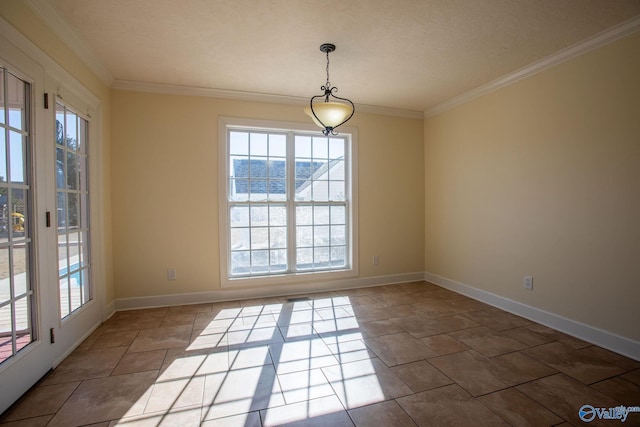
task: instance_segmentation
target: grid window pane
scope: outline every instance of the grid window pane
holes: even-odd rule
[[[329,246],[329,234],[330,226],[314,226],[314,237],[313,242],[315,247],[322,246]]]
[[[318,247],[314,249],[314,268],[327,268],[329,265],[329,261],[330,249],[327,247]]]
[[[268,212],[269,212],[268,205],[255,205],[251,207],[251,226],[255,227],[258,226],[263,226],[268,225],[268,219],[269,221]]]
[[[296,206],[296,223],[299,225],[313,225],[313,206],[308,206]]]
[[[332,224],[346,224],[346,211],[345,206],[341,205],[333,205],[335,206],[331,206],[331,208],[330,219]]]
[[[335,138],[330,138],[329,143],[329,159],[344,159],[345,149],[345,144],[343,139]]]
[[[298,248],[297,251],[296,265],[299,270],[308,270],[313,268],[313,248]]]
[[[329,181],[329,192],[328,197],[330,201],[341,201],[345,200],[345,181]]]
[[[251,230],[251,249],[265,249],[269,248],[269,227],[253,227],[249,230]]]
[[[233,228],[230,235],[231,241],[231,246],[232,250],[247,250],[251,248],[251,237],[249,228]]]
[[[286,157],[286,135],[278,134],[269,134],[269,156],[274,157]]]
[[[333,246],[331,249],[331,265],[335,267],[342,267],[346,265],[346,250],[345,246]]]
[[[320,159],[324,159],[328,158],[328,138],[324,137],[314,137],[313,140],[312,150],[313,158]]]
[[[250,271],[250,251],[232,251],[231,256],[231,271],[233,275],[245,274]]]
[[[271,205],[269,208],[269,226],[286,226],[287,222],[287,211],[286,206],[276,205]]]
[[[346,226],[342,225],[331,226],[330,234],[331,238],[330,244],[333,246],[345,245],[346,241]]]
[[[287,245],[287,238],[286,227],[271,227],[270,230],[270,242],[269,247],[273,249],[278,249],[280,248],[285,249]]]
[[[331,163],[331,167],[329,171],[329,179],[335,181],[342,181],[345,179],[345,175],[344,160],[333,160]]]
[[[249,151],[248,149],[249,145],[248,132],[237,132],[233,131],[229,133],[230,145],[230,154],[235,155],[248,155]]]
[[[305,136],[295,136],[295,154],[297,158],[311,158],[311,137]]]
[[[268,135],[263,133],[250,133],[250,154],[252,157],[257,156],[268,156]]]
[[[314,225],[322,225],[329,224],[330,220],[329,216],[330,208],[329,206],[322,206],[316,205],[314,208],[314,212],[313,219]]]
[[[268,271],[269,259],[269,250],[256,250],[251,252],[251,269],[253,273],[257,271],[261,272]]]
[[[244,227],[249,226],[249,206],[232,206],[230,214],[231,223],[231,227]]]
[[[296,241],[297,247],[313,247],[313,226],[298,226],[296,230],[297,230],[296,237]]]
[[[276,250],[270,250],[270,271],[275,272],[279,272],[286,271],[287,265],[287,251],[283,249]]]

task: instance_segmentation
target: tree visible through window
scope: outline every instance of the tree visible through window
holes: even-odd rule
[[[236,128],[232,127],[226,131],[227,174],[228,274],[229,278],[321,271],[347,270],[351,268],[350,211],[351,207],[350,158],[350,135],[326,136],[318,134]]]

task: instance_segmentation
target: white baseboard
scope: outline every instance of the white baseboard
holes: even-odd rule
[[[226,288],[214,291],[141,297],[125,298],[119,298],[114,301],[116,311],[167,306],[238,300],[270,297],[348,289],[353,288],[359,288],[424,280],[424,274],[420,272],[382,276],[342,279],[325,282],[309,282],[302,285],[285,285],[267,286],[255,288]]]
[[[107,320],[114,314],[116,310],[115,305],[115,300],[112,300],[109,304],[105,305],[102,315],[103,317],[103,321]]]
[[[558,315],[553,313],[506,298],[429,272],[424,272],[424,280],[450,290],[528,319],[578,338],[636,360],[640,361],[640,342]]]

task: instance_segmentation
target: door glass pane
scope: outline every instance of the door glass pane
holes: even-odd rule
[[[66,118],[65,125],[65,139],[67,147],[75,151],[77,147],[77,116],[72,112],[68,109],[65,109],[65,114]]]
[[[9,113],[9,125],[15,129],[26,130],[26,107],[25,90],[28,84],[9,73],[7,73],[7,106]]]
[[[68,189],[77,190],[78,188],[78,167],[76,157],[76,153],[67,151],[66,177],[67,187]]]
[[[72,270],[72,271],[69,277],[69,282],[71,298],[71,311],[74,311],[81,306],[82,302],[81,293],[80,272],[76,270]]]
[[[79,221],[79,201],[77,192],[68,192],[67,195],[67,210],[68,228],[72,230],[78,229]]]
[[[91,294],[89,285],[90,281],[88,269],[84,267],[81,271],[82,287],[82,304],[88,303],[91,298]]]
[[[65,275],[59,279],[60,306],[61,318],[67,317],[70,313],[70,300],[69,293],[68,276]]]
[[[0,305],[4,304],[11,300],[10,285],[10,279],[9,281],[10,274],[9,247],[0,247]]]
[[[9,148],[10,154],[10,181],[14,183],[24,183],[25,179],[25,169],[26,155],[25,150],[26,142],[25,144],[26,137],[21,133],[10,131],[9,141],[10,140]]]
[[[81,232],[79,236],[80,240],[78,245],[78,249],[80,252],[80,263],[81,267],[89,267],[89,248],[88,233],[86,230]]]
[[[16,351],[18,351],[31,342],[31,325],[30,300],[30,296],[28,295],[16,301],[14,313],[14,318],[16,333]]]
[[[28,194],[26,189],[14,189],[16,188],[10,190],[11,200],[11,211],[12,235],[17,239],[27,236],[28,202],[27,198]]]
[[[19,297],[25,294],[29,291],[29,271],[27,267],[29,264],[29,259],[26,247],[14,246],[12,249],[12,277],[13,275],[15,298]]]
[[[0,308],[0,363],[4,362],[14,354],[14,341],[13,330],[11,321],[12,315],[11,308],[12,310],[12,304],[10,303],[1,307]]]
[[[0,182],[6,182],[8,177],[7,172],[7,166],[6,135],[4,131],[0,133]],[[1,116],[4,117],[4,115]]]
[[[28,119],[30,86],[4,69],[0,68],[0,364],[34,341],[34,332],[32,326],[32,306],[34,298],[31,282],[31,265],[30,261],[31,243],[29,235],[31,196],[29,163],[30,125]]]
[[[4,88],[4,84],[5,74],[4,69],[0,68],[0,120],[0,124],[4,124],[6,123],[5,114],[5,103]]]

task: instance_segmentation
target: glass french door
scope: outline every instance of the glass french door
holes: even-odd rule
[[[6,362],[36,339],[33,316],[34,292],[32,284],[32,223],[32,199],[30,145],[31,134],[29,113],[30,91],[30,84],[20,79],[4,68],[0,67],[0,364]]]
[[[95,161],[98,144],[88,140],[98,134],[98,120],[90,120],[89,112],[99,109],[99,100],[71,79],[48,71],[40,61],[44,57],[27,55],[12,42],[14,35],[0,37],[0,166],[0,414],[4,411],[48,371],[62,361],[102,321],[101,290],[94,292],[94,282],[102,283],[101,278],[93,276],[95,270],[101,271],[101,265],[93,267],[90,256],[90,211],[97,212],[96,224],[101,223],[98,207],[90,208],[89,193],[98,194],[98,190],[89,191],[89,164]],[[64,101],[53,94],[61,91],[65,94]],[[101,254],[99,246],[93,253]],[[97,162],[92,169],[98,170]],[[86,116],[77,112],[86,111]]]

